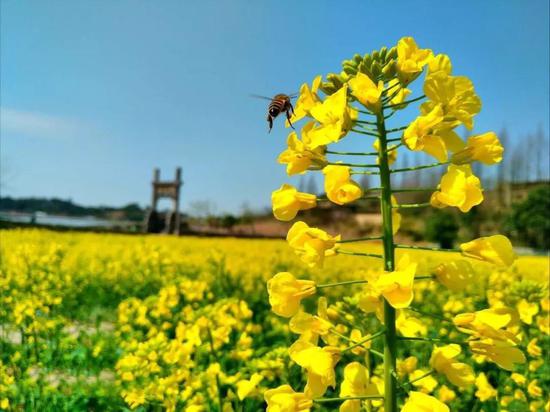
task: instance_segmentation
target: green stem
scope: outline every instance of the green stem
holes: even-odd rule
[[[314,402],[321,403],[336,402],[340,401],[353,400],[376,399],[384,399],[384,396],[380,395],[364,395],[360,396],[348,397],[326,398],[323,398],[313,399]]]
[[[400,204],[392,206],[392,208],[396,209],[400,209],[417,208],[427,207],[431,206],[431,203],[429,202],[424,202],[426,203],[407,204]]]
[[[432,275],[421,275],[419,276],[415,276],[415,278],[413,279],[418,280],[428,279],[432,279],[436,278]]]
[[[349,255],[358,256],[370,257],[381,258],[382,260],[383,256],[379,254],[368,253],[362,252],[356,252],[344,250],[337,249],[335,253],[339,254]]]
[[[329,162],[328,165],[343,166],[355,167],[370,168],[378,168],[378,164],[365,164],[345,163],[341,162],[335,163]]]
[[[434,338],[414,337],[410,337],[398,336],[397,339],[402,340],[416,341],[420,341],[434,343],[455,344],[461,345],[464,346],[469,346],[468,342],[464,342],[460,341],[444,339]]]
[[[351,350],[368,342],[376,338],[385,334],[385,330],[382,330],[360,341],[356,342],[352,345],[349,346],[342,350],[342,352],[345,352]]]
[[[325,153],[330,154],[343,155],[362,156],[377,156],[378,154],[378,152],[354,152],[336,151],[326,150]]]
[[[346,243],[357,242],[366,241],[379,240],[383,239],[383,236],[369,236],[371,237],[366,237],[349,239],[337,241],[336,243]]]
[[[390,133],[395,132],[406,130],[408,126],[404,126],[402,127],[386,130],[386,133]]]
[[[316,289],[320,289],[338,286],[348,285],[355,284],[361,284],[368,283],[368,281],[366,280],[354,280],[350,281],[346,281],[333,283],[326,284],[316,285]]]
[[[391,173],[395,173],[402,172],[418,170],[429,168],[437,167],[439,166],[446,165],[450,162],[438,162],[440,163],[435,163],[427,165],[418,166],[391,170]]]
[[[399,244],[395,244],[396,249],[397,248],[410,249],[423,250],[436,251],[451,252],[460,253],[461,251],[462,250],[456,249],[448,249],[433,247],[428,247],[412,245]]]
[[[388,144],[389,143],[392,142],[400,141],[403,139],[400,137],[395,138],[387,139]]]
[[[353,170],[352,169],[351,174],[357,174],[374,175],[378,175],[381,173],[377,171],[357,171]]]
[[[416,378],[405,383],[402,385],[404,386],[408,385],[409,386],[413,384],[413,383],[421,380],[435,373],[435,371],[433,370],[431,370],[426,373],[417,378]]]
[[[380,178],[382,190],[381,207],[381,211],[383,220],[384,270],[391,273],[394,269],[394,249],[393,234],[392,211],[392,195],[387,147],[388,141],[386,131],[383,109],[377,115],[377,126],[380,137],[379,140],[379,154]],[[384,373],[385,391],[384,408],[385,412],[397,412],[397,381],[392,373],[396,370],[397,347],[396,320],[396,311],[384,297],[384,322],[386,330],[384,336]]]
[[[356,132],[357,133],[371,136],[375,137],[379,137],[379,135],[377,134],[368,132],[355,129],[351,129],[352,132]]]
[[[423,95],[416,98],[412,99],[408,101],[405,101],[401,103],[388,105],[386,105],[382,108],[385,109],[390,108],[397,107],[409,104],[423,99],[427,96]]]
[[[356,120],[355,122],[359,124],[376,125],[376,122],[367,121],[361,120]]]

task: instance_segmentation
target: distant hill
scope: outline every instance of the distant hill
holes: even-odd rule
[[[91,207],[82,206],[74,203],[70,200],[66,200],[55,198],[48,199],[46,198],[22,198],[0,197],[0,211],[9,211],[29,213],[38,212],[43,212],[48,214],[77,217],[86,216],[92,216],[105,219],[117,219],[135,221],[142,221],[144,218],[145,210],[135,203],[131,203],[123,207],[117,208],[105,206]]]

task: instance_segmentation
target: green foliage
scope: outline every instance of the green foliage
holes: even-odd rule
[[[448,212],[441,211],[437,211],[428,218],[426,225],[426,237],[428,240],[438,242],[441,248],[452,248],[455,241],[456,241],[458,234],[459,226],[454,215]]]
[[[511,213],[506,222],[507,227],[520,239],[524,241],[530,246],[536,248],[550,249],[550,186],[543,186],[535,189],[529,192],[527,199],[521,203],[514,205]]]

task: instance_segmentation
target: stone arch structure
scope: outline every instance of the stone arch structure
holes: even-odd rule
[[[160,170],[155,167],[152,184],[152,198],[151,207],[147,214],[144,227],[145,233],[168,233],[180,235],[181,218],[179,208],[180,188],[183,183],[181,179],[181,167],[177,167],[174,181],[160,181]],[[167,212],[163,220],[157,209],[158,200],[164,198],[172,199],[172,206],[171,210]]]

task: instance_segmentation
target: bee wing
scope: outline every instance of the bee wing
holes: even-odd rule
[[[248,95],[251,97],[267,100],[271,101],[272,100],[274,99],[271,97],[269,97],[261,95],[253,94]]]
[[[295,98],[299,96],[299,92],[297,92],[295,93],[289,94],[289,96],[291,99]]]

